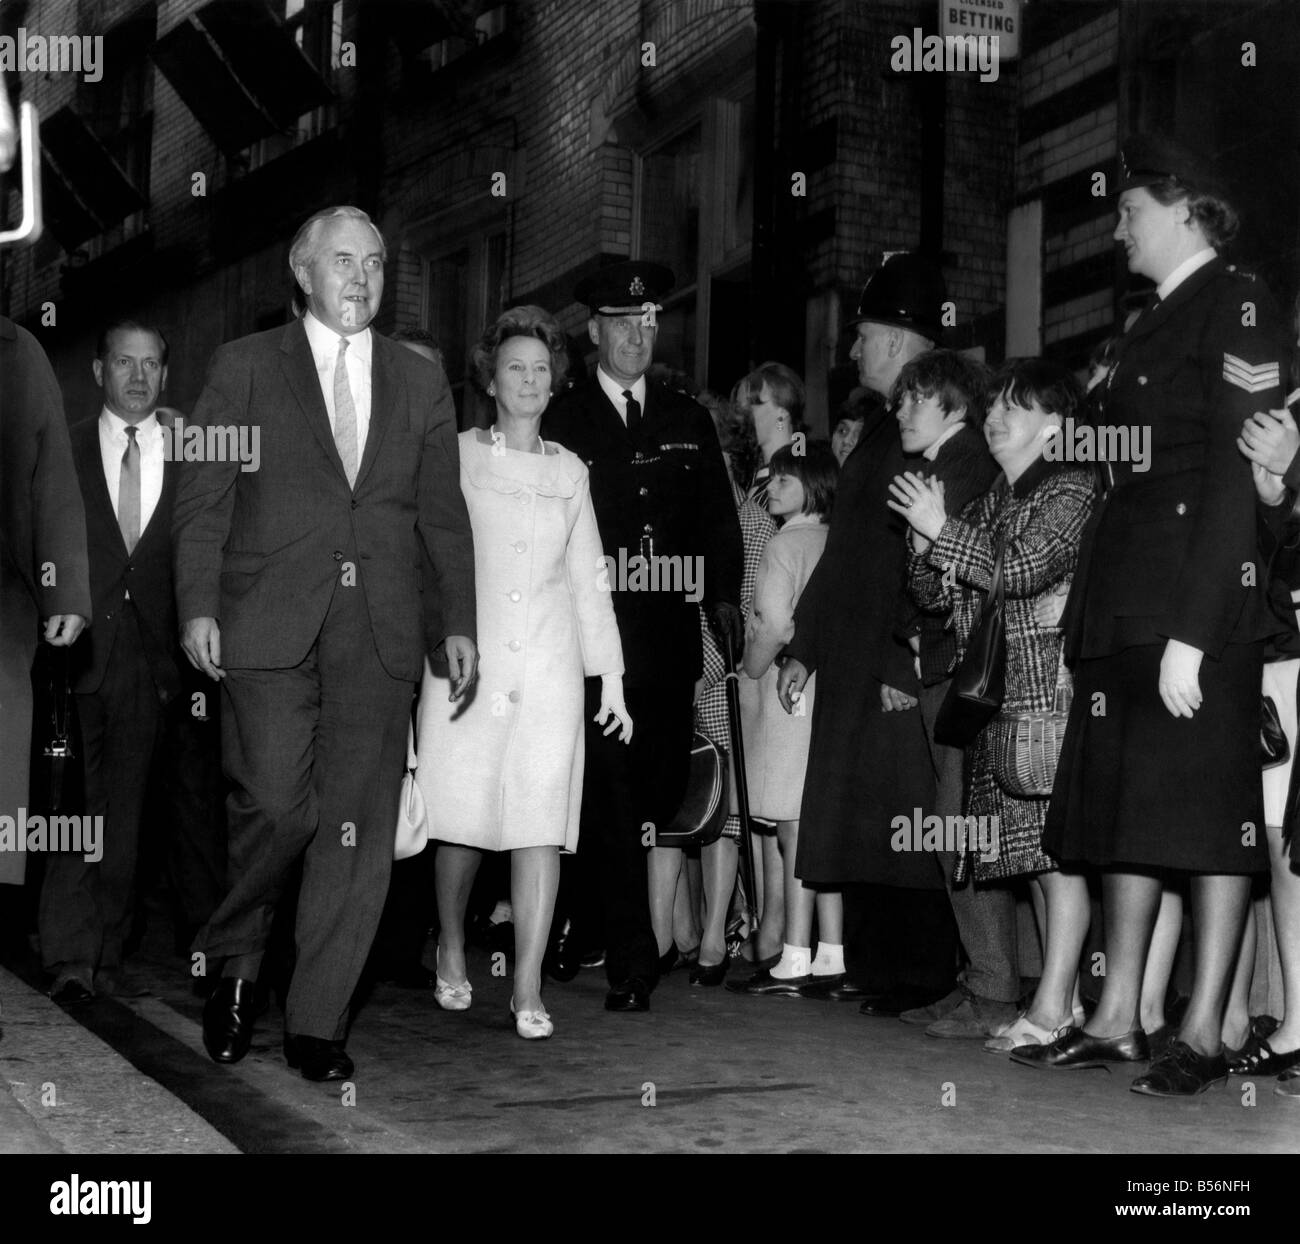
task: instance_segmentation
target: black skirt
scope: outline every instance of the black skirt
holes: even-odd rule
[[[1259,740],[1263,643],[1227,645],[1220,660],[1203,659],[1199,675],[1203,704],[1191,719],[1171,716],[1158,695],[1158,680],[1164,644],[1133,646],[1115,655],[1081,660],[1075,670],[1074,700],[1059,762],[1043,840],[1046,852],[1063,862],[1176,869],[1205,874],[1243,874],[1267,871]]]

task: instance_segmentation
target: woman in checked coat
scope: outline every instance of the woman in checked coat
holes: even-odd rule
[[[990,452],[1004,473],[987,493],[966,506],[959,518],[946,515],[942,485],[909,472],[895,479],[891,506],[912,526],[909,581],[916,603],[928,610],[950,610],[960,662],[978,625],[1000,541],[1005,542],[1003,569],[1006,633],[1006,677],[1003,712],[1042,712],[1053,708],[1061,660],[1062,632],[1039,624],[1039,606],[1071,577],[1096,494],[1092,469],[1046,458],[1044,450],[1080,406],[1080,388],[1064,367],[1041,360],[1023,359],[1006,362],[992,380],[993,399],[984,429]],[[1055,1030],[1078,1017],[1077,964],[1088,925],[1089,901],[1083,875],[1061,873],[1041,845],[1049,799],[1016,797],[995,776],[994,759],[999,730],[995,718],[966,748],[964,769],[965,815],[981,820],[985,830],[972,835],[958,859],[954,880],[971,884],[1030,876],[1035,909],[1045,946],[1042,982],[1030,1008],[986,1043],[994,1051],[1051,1040]]]

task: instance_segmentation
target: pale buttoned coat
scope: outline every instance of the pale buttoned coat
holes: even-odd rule
[[[486,442],[479,432],[460,434],[460,479],[474,537],[479,675],[469,698],[450,704],[447,670],[426,666],[418,714],[417,779],[428,809],[431,839],[497,851],[550,844],[572,851],[577,847],[584,759],[583,724],[584,676],[623,673],[623,656],[589,488],[587,468],[575,454],[547,441],[545,454],[520,452]]]

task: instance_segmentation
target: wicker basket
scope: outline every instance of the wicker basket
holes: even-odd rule
[[[993,769],[996,780],[1010,794],[1019,798],[1047,797],[1051,794],[1072,700],[1072,680],[1062,661],[1058,665],[1052,710],[1048,711],[1013,713],[999,713],[989,727]]]

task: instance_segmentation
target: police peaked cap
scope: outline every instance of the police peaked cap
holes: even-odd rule
[[[1152,185],[1173,177],[1190,189],[1223,196],[1224,187],[1208,160],[1164,135],[1138,132],[1127,139],[1121,148],[1121,178],[1117,192]]]
[[[625,314],[643,310],[646,303],[653,304],[656,310],[662,310],[661,300],[671,291],[675,279],[672,270],[661,264],[642,261],[626,261],[602,268],[579,283],[574,292],[575,300],[588,306],[593,314]]]
[[[943,304],[947,299],[946,286],[938,262],[929,256],[913,253],[897,253],[888,257],[865,284],[854,316],[848,320],[848,327],[867,321],[908,329],[936,342],[944,335],[941,321]]]

